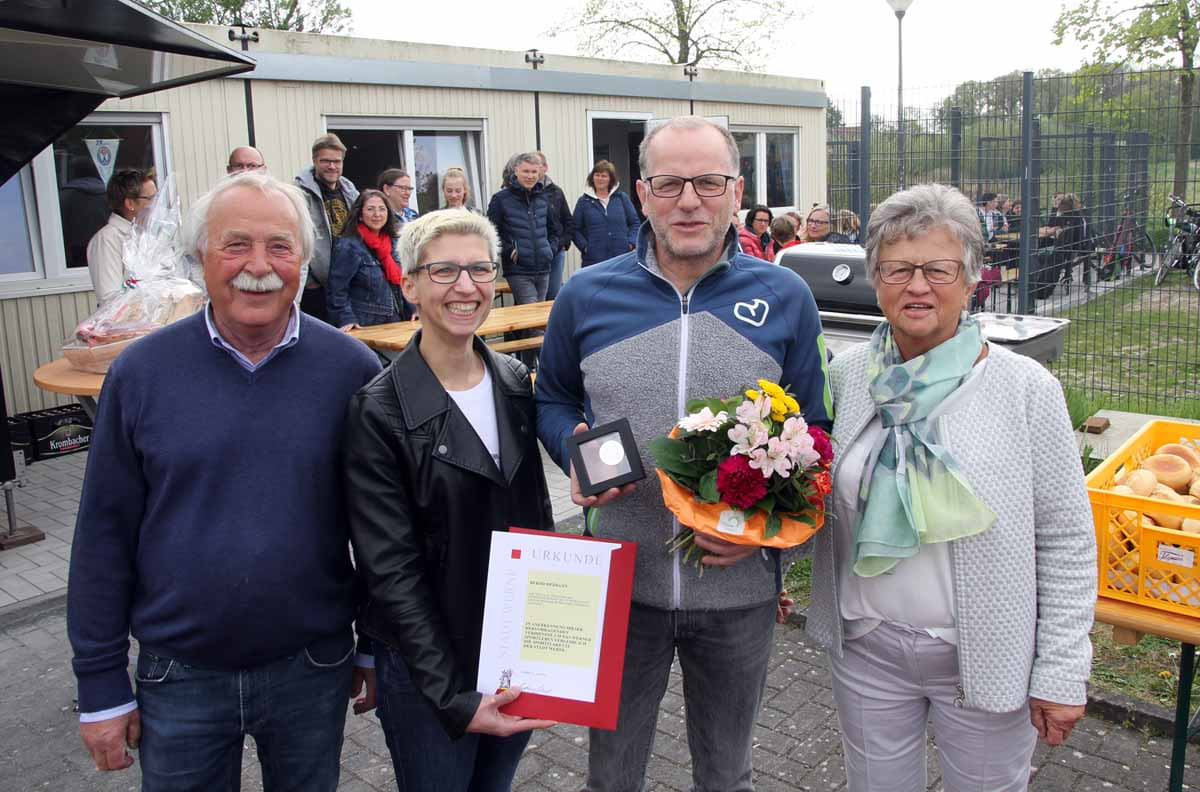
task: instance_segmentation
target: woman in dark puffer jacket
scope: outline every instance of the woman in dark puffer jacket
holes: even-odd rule
[[[575,224],[573,241],[582,253],[582,266],[588,266],[617,256],[634,249],[641,220],[628,195],[620,190],[615,167],[608,160],[599,160],[587,177],[588,187],[577,201],[573,215]]]

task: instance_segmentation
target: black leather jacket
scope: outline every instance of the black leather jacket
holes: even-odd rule
[[[451,738],[463,735],[482,698],[475,693],[491,532],[514,526],[552,531],[552,513],[536,437],[531,381],[527,367],[510,357],[493,352],[477,338],[474,346],[492,374],[502,470],[498,470],[489,452],[419,353],[419,332],[391,366],[355,394],[348,408],[344,458],[345,495],[356,564],[366,583],[368,598],[358,622],[359,631],[397,650],[403,657],[415,687],[428,699]]]

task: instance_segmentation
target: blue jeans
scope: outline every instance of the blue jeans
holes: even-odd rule
[[[434,713],[432,706],[413,685],[403,658],[391,648],[376,643],[377,715],[382,725],[394,766],[398,791],[403,792],[508,792],[524,749],[530,738],[529,731],[505,738],[476,734],[467,734],[454,741],[449,737]]]
[[[682,671],[687,730],[695,792],[751,792],[753,732],[760,707],[774,635],[775,600],[751,608],[707,611],[667,611],[635,604],[631,607],[617,731],[589,730],[589,765],[586,789],[590,792],[638,792],[643,789],[647,761],[652,749],[661,700],[666,689],[674,656],[678,652]]]
[[[515,305],[520,305],[547,300],[550,275],[546,273],[535,275],[510,275],[506,278],[511,290]],[[516,352],[516,357],[531,368],[536,368],[538,357],[538,349],[528,349]],[[542,335],[544,331],[538,330],[523,330],[503,334],[505,340],[517,340]]]
[[[353,669],[354,646],[347,639],[347,647],[333,650],[304,650],[292,657],[244,671],[219,671],[196,668],[143,650],[138,657],[136,675],[142,734],[139,752],[143,792],[239,792],[244,735],[254,737],[266,792],[333,792],[338,784],[343,733]]]
[[[546,294],[546,300],[554,300],[559,292],[562,285],[566,251],[559,248],[552,262]]]

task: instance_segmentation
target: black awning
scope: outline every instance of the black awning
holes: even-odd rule
[[[252,70],[255,61],[151,12],[129,0],[0,0],[0,100],[5,110],[0,119],[0,184],[7,180],[39,152],[111,96],[123,98]]]

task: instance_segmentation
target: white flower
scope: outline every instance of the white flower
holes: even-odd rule
[[[820,455],[814,449],[814,442],[812,437],[808,432],[808,426],[802,418],[794,417],[786,419],[779,439],[786,449],[787,458],[799,469],[807,468],[819,461]]]
[[[727,432],[728,439],[735,444],[731,450],[731,454],[741,454],[749,456],[754,449],[767,444],[769,435],[765,426],[760,422],[756,421],[748,425],[741,423],[737,424]]]
[[[686,431],[698,432],[702,431],[715,432],[729,420],[727,411],[721,411],[714,416],[710,408],[706,406],[699,411],[691,414],[678,422],[678,427]]]
[[[739,422],[749,425],[760,423],[771,413],[771,399],[764,394],[759,399],[751,400],[745,400],[736,408],[736,416]]]
[[[762,471],[764,478],[769,478],[773,473],[777,473],[782,478],[788,478],[793,464],[788,455],[788,446],[777,437],[769,440],[766,448],[757,448],[750,453],[749,466]]]

